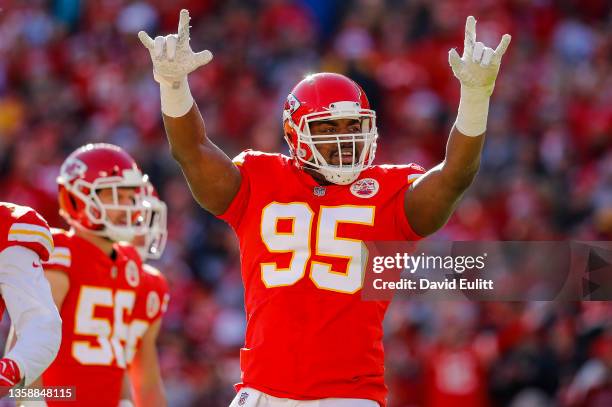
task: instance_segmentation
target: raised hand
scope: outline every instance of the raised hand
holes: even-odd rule
[[[178,88],[187,75],[202,66],[210,62],[213,57],[212,53],[208,50],[195,53],[191,48],[189,42],[190,38],[189,25],[190,20],[189,11],[182,9],[180,15],[177,34],[172,34],[164,36],[157,36],[154,41],[146,32],[140,31],[137,35],[145,47],[149,50],[153,64],[155,80],[161,84],[170,85],[175,88]]]
[[[511,40],[510,34],[504,34],[499,44],[495,50],[486,46],[481,42],[476,42],[476,21],[473,16],[469,16],[466,21],[464,47],[462,58],[454,48],[449,51],[449,63],[455,76],[459,79],[461,85],[470,88],[484,88],[490,96],[493,89],[499,70],[502,57],[506,51]]]

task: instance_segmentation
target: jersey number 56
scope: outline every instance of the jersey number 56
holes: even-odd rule
[[[135,292],[127,290],[119,290],[115,293],[109,288],[89,286],[82,286],[76,309],[75,325],[74,330],[76,334],[96,337],[98,343],[94,346],[90,340],[74,340],[72,346],[72,356],[83,365],[111,365],[115,360],[119,367],[126,367],[126,361],[123,344],[128,340],[129,327],[124,320],[124,315],[132,312],[135,300]],[[94,316],[98,308],[111,308],[114,322],[111,326],[111,319]]]

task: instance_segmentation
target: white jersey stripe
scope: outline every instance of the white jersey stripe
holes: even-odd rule
[[[69,249],[65,247],[56,247],[50,257],[49,261],[44,264],[52,266],[54,264],[66,267],[71,267],[71,254]]]
[[[49,253],[53,252],[53,241],[48,229],[40,227],[35,227],[35,225],[19,224],[13,224],[9,232],[8,241],[27,242],[40,243]],[[15,225],[29,226],[29,228],[22,227],[16,228]]]
[[[50,232],[49,229],[42,226],[32,224],[28,223],[13,223],[9,231],[9,233],[14,230],[24,230],[37,231],[46,234],[50,236]]]
[[[70,248],[62,247],[55,247],[55,248],[52,254],[52,257],[59,255],[69,258],[71,257],[71,253],[69,249]]]
[[[407,179],[408,183],[409,184],[410,184],[415,181],[423,175],[425,174],[417,173],[419,174],[412,174],[408,175]]]

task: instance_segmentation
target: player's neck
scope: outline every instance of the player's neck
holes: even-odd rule
[[[304,171],[314,179],[319,185],[324,186],[332,185],[332,183],[327,180],[326,180],[324,176],[318,172],[310,168],[304,168]]]
[[[89,242],[97,247],[109,257],[113,251],[113,244],[115,243],[103,237],[77,229],[74,229],[74,234],[79,237]]]

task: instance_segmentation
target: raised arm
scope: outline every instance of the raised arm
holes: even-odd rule
[[[140,40],[150,53],[153,64],[154,78],[160,84],[161,106],[166,131],[172,155],[180,165],[195,199],[203,208],[216,215],[223,214],[240,188],[241,177],[238,169],[227,156],[207,137],[204,122],[191,94],[187,79],[187,75],[212,60],[212,53],[207,50],[194,54],[189,44],[189,14],[187,10],[181,10],[177,34],[156,37],[154,41],[142,30],[138,35]]]
[[[130,365],[128,371],[134,393],[135,404],[137,407],[146,406],[156,406],[163,407],[167,405],[166,397],[158,359],[156,343],[161,324],[161,318],[158,318],[147,330],[144,335],[140,346],[137,351],[133,361]]]
[[[466,22],[464,49],[463,56],[459,57],[455,49],[449,51],[449,62],[454,74],[461,82],[461,97],[456,122],[452,129],[447,143],[445,159],[412,184],[405,195],[405,213],[414,231],[423,237],[435,232],[445,224],[454,210],[461,197],[473,181],[479,168],[485,133],[490,98],[500,66],[501,59],[511,40],[510,35],[505,34],[495,50],[484,46],[481,42],[476,42],[475,19],[470,15]]]

